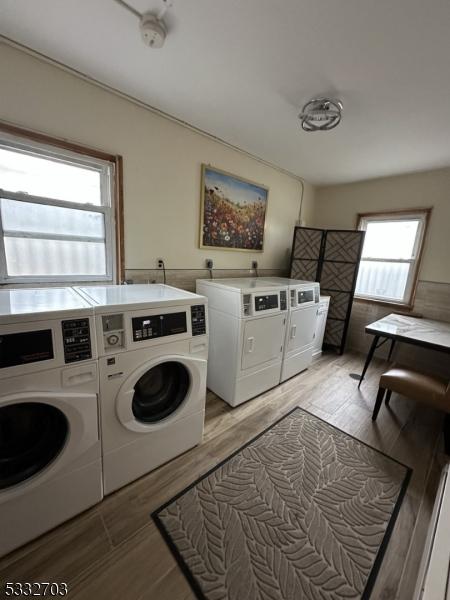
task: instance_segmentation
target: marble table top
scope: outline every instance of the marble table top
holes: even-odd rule
[[[385,317],[366,326],[366,332],[383,337],[387,337],[414,344],[430,347],[448,352],[450,352],[450,323],[423,318],[419,318],[395,314],[391,313]]]

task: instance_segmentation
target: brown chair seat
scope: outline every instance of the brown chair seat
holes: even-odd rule
[[[380,387],[394,392],[418,401],[429,404],[438,409],[446,411],[450,411],[450,398],[446,398],[447,382],[436,377],[417,372],[410,369],[394,367],[381,375],[380,382]]]
[[[395,392],[445,412],[444,427],[444,433],[445,451],[450,456],[450,383],[439,378],[428,375],[409,369],[397,367],[393,367],[381,375],[380,379],[379,388],[371,420],[375,421],[377,417],[386,393],[386,403],[388,406],[392,392]]]

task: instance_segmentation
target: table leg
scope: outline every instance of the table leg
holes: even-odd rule
[[[370,364],[374,354],[380,336],[374,336],[374,338],[370,347],[364,366],[360,379],[358,386],[358,388],[359,388],[365,376],[367,370]]]
[[[375,421],[376,419],[382,403],[384,395],[386,390],[380,386],[377,394],[376,401],[373,412],[372,417],[372,421]]]
[[[446,413],[444,420],[444,439],[445,453],[450,456],[450,414]]]
[[[391,358],[394,348],[396,341],[397,340],[393,339],[391,341],[391,346],[389,352],[388,359],[388,363],[391,359]]]

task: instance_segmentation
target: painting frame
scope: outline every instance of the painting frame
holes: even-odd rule
[[[199,242],[199,249],[219,250],[240,252],[263,253],[264,251],[266,228],[269,193],[269,187],[259,183],[218,168],[210,164],[202,163],[201,168],[201,190],[200,213]],[[217,173],[220,177],[228,179],[232,182],[236,182],[245,184],[261,190],[264,196],[264,223],[260,229],[261,243],[261,247],[255,248],[233,247],[223,245],[205,244],[204,241],[206,188],[205,187],[207,171]]]

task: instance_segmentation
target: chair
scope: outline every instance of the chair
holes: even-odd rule
[[[386,392],[386,398],[385,402],[388,406],[392,392],[395,392],[415,400],[429,405],[445,412],[444,433],[445,450],[446,454],[450,454],[450,383],[429,375],[423,374],[410,369],[394,367],[382,374],[380,378],[379,388],[371,420],[375,421],[378,415],[385,394]]]

